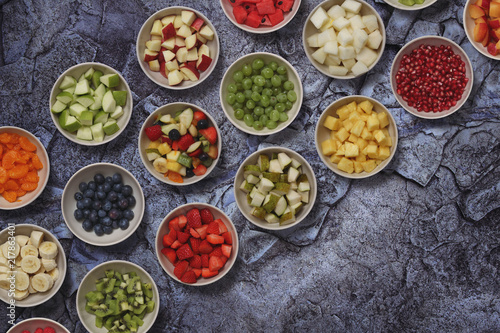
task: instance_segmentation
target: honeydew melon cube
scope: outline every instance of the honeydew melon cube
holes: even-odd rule
[[[345,76],[348,72],[349,70],[344,66],[329,66],[329,70],[328,68],[330,74],[336,76]]]
[[[113,96],[111,89],[104,94],[102,101],[102,105],[103,111],[109,113],[113,112],[116,108],[116,102]]]
[[[282,169],[284,169],[290,165],[291,163],[291,158],[285,153],[282,152],[278,154],[278,160]]]
[[[339,46],[339,57],[341,60],[345,60],[355,58],[356,55],[355,50],[353,46]]]
[[[318,49],[310,56],[319,63],[323,65],[326,59],[327,55],[324,51],[324,48],[322,47]]]
[[[68,75],[64,77],[60,85],[59,84],[59,89],[64,90],[74,86],[77,84],[77,80],[73,77]]]
[[[268,223],[279,223],[279,216],[278,218],[275,214],[269,213],[270,214],[266,214],[265,219]]]
[[[92,132],[89,126],[83,126],[79,128],[77,132],[77,138],[83,140],[90,141],[93,139]]]
[[[299,175],[299,171],[295,168],[291,166],[288,171],[288,182],[292,183],[293,181],[294,183]]]
[[[363,74],[367,72],[368,70],[368,68],[363,62],[359,61],[351,68],[351,70],[355,76],[358,76]]]
[[[333,19],[330,18],[319,30],[322,32],[328,29],[332,28],[333,24]]]
[[[350,12],[346,12],[346,14],[345,18],[348,19],[349,19],[355,16],[357,14]]]
[[[67,106],[62,102],[58,100],[56,100],[56,102],[52,105],[51,112],[54,113],[60,113],[65,110]]]
[[[341,61],[338,55],[328,54],[325,60],[324,65],[331,66],[337,66],[341,64]]]
[[[103,123],[98,123],[91,126],[90,127],[94,141],[98,142],[102,142],[104,139]]]
[[[320,29],[329,19],[329,17],[326,12],[322,7],[319,7],[313,15],[312,15],[310,20],[317,29]]]
[[[298,194],[301,195],[301,201],[304,203],[308,203],[309,201],[309,195],[310,191],[297,191]]]
[[[359,62],[360,61],[368,67],[372,65],[377,59],[378,55],[376,52],[371,49],[367,47],[365,47],[361,49],[361,51],[357,54],[356,58]]]
[[[253,197],[251,202],[250,205],[254,207],[260,207],[264,201],[265,200],[265,196],[262,193],[256,192]]]
[[[362,4],[354,0],[345,0],[343,4],[340,6],[343,8],[348,12],[355,13],[356,15],[360,11]]]
[[[272,181],[266,178],[262,178],[258,184],[257,186],[258,190],[262,193],[266,193],[266,194],[273,189],[275,185],[274,184]]]
[[[74,94],[77,95],[85,95],[90,93],[90,86],[89,81],[84,78],[83,80],[79,81],[76,85],[75,91]]]
[[[356,52],[358,53],[364,48],[367,43],[368,39],[368,35],[365,30],[359,29],[355,29],[353,33],[353,45],[355,49]]]
[[[332,25],[338,31],[342,30],[342,29],[346,28],[350,25],[350,21],[347,19],[343,17],[339,17],[335,19]]]
[[[78,103],[74,103],[69,107],[69,111],[70,115],[74,116],[78,118],[81,116],[82,112],[87,111],[88,109],[82,105]]]
[[[370,15],[366,15],[362,16],[362,20],[365,25],[367,30],[368,30],[368,33],[371,33],[379,29],[377,17],[375,15],[371,14]]]
[[[354,30],[359,29],[363,29],[366,27],[360,15],[355,15],[349,19],[350,23],[350,25]]]
[[[314,33],[313,35],[309,36],[306,40],[309,46],[315,48],[319,47],[318,40],[319,33]]]
[[[301,202],[301,197],[297,192],[293,190],[289,190],[287,194],[286,193],[286,198],[288,202],[289,205],[292,206],[300,202]]]
[[[348,29],[344,28],[338,33],[337,40],[340,45],[345,47],[353,42],[353,37],[351,33],[350,33]]]
[[[110,116],[112,119],[117,119],[121,117],[124,113],[123,108],[121,106],[117,106],[114,111],[114,112],[111,113]]]
[[[371,33],[368,36],[367,46],[374,50],[379,48],[383,38],[379,30],[376,30]]]
[[[342,60],[342,65],[348,69],[348,70],[352,70],[350,69],[356,64],[356,60],[353,58],[350,59]]]
[[[318,47],[322,47],[323,46],[328,42],[337,40],[337,37],[335,32],[333,28],[331,28],[324,31],[318,35]]]
[[[334,20],[340,17],[345,17],[346,13],[345,9],[343,8],[339,5],[334,5],[327,11],[327,15]]]
[[[325,53],[333,55],[338,55],[338,45],[337,41],[330,41],[326,43],[323,48]]]

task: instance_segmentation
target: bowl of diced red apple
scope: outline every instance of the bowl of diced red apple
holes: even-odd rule
[[[191,8],[175,6],[163,9],[150,16],[143,25],[137,37],[136,50],[139,63],[146,76],[159,85],[166,88],[179,90],[190,88],[199,84],[209,76],[215,67],[219,56],[219,40],[215,29],[211,22],[201,13]]]
[[[148,171],[157,179],[170,185],[180,186],[193,184],[205,178],[215,167],[219,159],[222,146],[220,131],[214,119],[203,109],[193,104],[179,102],[165,105],[154,111],[146,120],[141,129],[138,142],[141,160]]]
[[[464,29],[468,38],[473,46],[481,53],[488,57],[496,60],[500,60],[500,0],[468,0],[464,8],[463,15]]]
[[[381,58],[385,47],[386,35],[383,21],[375,9],[363,0],[329,0],[323,2],[313,9],[306,21],[303,31],[303,47],[308,58],[315,68],[325,75],[337,79],[351,79],[364,74],[373,68]]]
[[[178,207],[170,212],[161,223],[157,231],[155,244],[157,258],[165,272],[175,280],[188,285],[201,286],[216,282],[229,272],[237,258],[239,245],[238,236],[235,226],[227,215],[221,209],[205,203],[189,203]]]
[[[224,12],[229,20],[240,29],[253,33],[261,34],[268,33],[278,30],[288,24],[296,14],[300,6],[302,0],[281,0],[277,1],[269,0],[258,1],[252,0],[220,0],[221,5]]]

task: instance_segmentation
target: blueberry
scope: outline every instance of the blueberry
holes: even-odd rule
[[[82,226],[85,231],[89,232],[93,229],[93,225],[91,221],[87,219],[83,221]]]
[[[91,189],[87,189],[86,191],[85,189],[84,196],[84,197],[89,198],[93,198],[95,192],[93,192],[95,191]]]
[[[129,226],[129,222],[126,218],[123,218],[118,222],[118,226],[121,228],[119,229],[126,230]]]
[[[129,203],[128,199],[124,198],[118,201],[118,205],[119,209],[124,210],[128,208],[129,207]]]
[[[119,208],[118,203],[117,201],[116,201],[112,203],[112,208],[117,209]]]
[[[82,200],[83,198],[83,194],[80,192],[76,192],[74,195],[74,199],[78,201]]]
[[[117,196],[117,201],[119,201],[125,198],[125,197],[122,193],[118,193]]]
[[[194,176],[195,175],[193,171],[193,169],[187,169],[186,171],[186,175],[185,177],[189,178]]]
[[[83,211],[81,209],[77,209],[74,211],[74,215],[75,219],[80,220],[84,219],[83,218]]]
[[[111,176],[107,176],[105,179],[105,183],[110,184],[114,183],[113,182],[113,180]]]
[[[114,229],[118,229],[119,228],[118,223],[116,220],[112,222],[112,228]]]
[[[130,221],[131,220],[134,218],[134,212],[130,209],[125,209],[127,210],[123,211],[123,217]]]
[[[116,220],[120,218],[122,214],[121,213],[118,209],[114,208],[112,209],[108,212],[108,216],[113,220]]]
[[[129,185],[124,185],[121,192],[125,197],[131,196],[133,191],[131,186]]]
[[[96,191],[104,191],[104,184],[101,184],[97,185],[97,187]]]
[[[107,212],[111,210],[112,208],[112,203],[109,201],[105,201],[107,202],[104,202],[102,209]]]
[[[96,184],[103,184],[105,181],[105,177],[101,174],[99,173],[94,176],[94,180]]]
[[[123,185],[120,183],[116,183],[118,184],[114,184],[113,187],[113,191],[115,191],[117,193],[121,193],[122,191]]]
[[[83,200],[79,201],[77,201],[77,205],[76,205],[78,209],[83,210],[85,207]]]
[[[99,191],[99,190],[95,193],[97,194],[97,198],[101,200],[106,198],[106,192],[103,191]]]
[[[110,234],[114,231],[113,230],[111,226],[104,226],[103,229],[104,233],[109,235]]]
[[[112,191],[110,191],[107,196],[107,200],[111,201],[112,202],[116,201],[118,199],[117,194],[116,192]]]
[[[92,206],[93,200],[87,197],[82,200],[82,201],[86,209],[87,208],[91,208]]]
[[[82,193],[83,192],[87,189],[88,186],[87,183],[83,182],[82,181],[79,185],[79,189]]]
[[[112,224],[112,219],[109,217],[107,216],[105,217],[100,220],[102,224],[102,225],[107,226],[111,226]]]
[[[129,203],[129,207],[131,207],[135,206],[136,202],[136,200],[134,196],[131,196],[127,198]]]
[[[104,233],[103,229],[101,224],[96,224],[93,228],[96,235],[98,236],[102,236]]]
[[[122,182],[122,178],[121,174],[117,173],[115,173],[112,178],[114,184],[118,184]]]
[[[104,185],[104,192],[107,193],[111,191],[112,189],[112,187],[110,183],[106,182]]]
[[[97,186],[95,182],[94,181],[90,181],[88,184],[88,189],[90,189],[94,191],[96,190]]]
[[[90,214],[90,210],[89,209],[85,209],[84,208],[83,213],[84,218],[88,218]]]
[[[176,129],[172,129],[168,134],[169,138],[174,141],[175,141],[179,140],[181,136],[179,131]]]
[[[203,152],[204,153],[202,153],[197,157],[202,161],[206,161],[209,157],[207,153]]]
[[[107,214],[107,212],[105,210],[101,209],[98,211],[98,217],[102,218],[106,216]]]
[[[89,219],[94,225],[99,219],[99,217],[97,212],[95,211],[91,211],[90,216],[89,214]]]
[[[206,119],[202,119],[198,121],[197,126],[198,129],[204,129],[208,128],[208,124],[209,125],[207,120]]]
[[[97,211],[98,209],[99,211],[102,207],[102,202],[98,200],[94,200],[96,201],[93,201],[92,206],[91,208]]]

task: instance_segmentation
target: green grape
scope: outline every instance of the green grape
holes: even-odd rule
[[[252,100],[250,99],[246,101],[246,107],[253,110],[256,106],[255,102]]]
[[[280,115],[279,111],[278,111],[274,109],[270,112],[269,118],[271,119],[269,120],[275,121],[279,121],[280,117]]]
[[[263,124],[266,124],[269,119],[270,118],[266,115],[264,114],[259,117],[259,121]]]
[[[266,79],[266,81],[264,87],[267,88],[272,88],[272,86],[271,79]]]
[[[243,106],[244,113],[247,114],[252,114],[253,112],[254,111],[250,109],[245,106]]]
[[[236,101],[239,103],[244,103],[245,101],[245,96],[242,92],[238,92],[237,94],[236,92]]]
[[[272,86],[275,87],[280,87],[281,85],[281,78],[279,76],[275,75],[271,78],[271,79]]]
[[[252,63],[252,69],[257,70],[259,70],[263,68],[264,66],[264,61],[262,59],[258,58],[256,59],[254,59]]]
[[[272,120],[268,120],[266,123],[266,127],[270,129],[275,129],[277,126],[277,122]]]
[[[285,93],[281,93],[276,96],[279,103],[285,103],[287,99],[287,95]]]
[[[264,88],[260,86],[254,85],[252,87],[252,91],[255,92],[260,93],[262,92]]]
[[[274,71],[276,71],[278,67],[278,64],[274,61],[273,61],[268,64],[269,68],[270,68]]]
[[[232,105],[232,106],[234,110],[238,109],[239,108],[243,108],[243,104],[239,102],[237,102]]]
[[[262,87],[264,86],[266,81],[265,80],[263,76],[259,75],[257,75],[254,80],[254,84],[256,84],[258,86]]]
[[[289,110],[293,107],[293,103],[288,100],[285,102],[285,109],[288,110]]]
[[[226,98],[227,103],[231,105],[233,105],[236,101],[236,95],[233,93],[229,93]]]
[[[252,75],[252,69],[251,65],[247,64],[245,64],[242,69],[242,74],[243,72],[244,76],[248,76],[247,77]]]
[[[260,101],[261,99],[261,95],[259,93],[255,92],[253,92],[251,96],[251,99],[256,102]]]
[[[269,79],[274,75],[274,71],[271,68],[267,67],[263,69],[262,68],[261,74],[264,78]]]
[[[254,129],[258,131],[262,130],[263,128],[263,124],[259,121],[254,121],[253,126]]]
[[[253,116],[254,121],[258,121],[259,120],[259,116],[254,113],[252,113],[252,118]]]
[[[252,115],[250,114],[245,114],[243,119],[246,125],[250,127],[253,125],[254,121],[254,119]]]
[[[260,106],[256,106],[253,111],[256,115],[260,116],[264,114],[264,108]]]
[[[265,107],[269,106],[270,102],[270,97],[267,95],[262,94],[261,96],[261,100],[260,101],[261,105]]]
[[[276,96],[280,94],[281,93],[282,93],[281,87],[274,87],[272,88],[273,92],[273,95]]]
[[[250,78],[247,78],[243,79],[242,83],[242,87],[246,90],[247,90],[251,89],[253,84],[251,79]]]
[[[273,107],[276,105],[277,101],[276,97],[275,96],[271,96],[270,99],[270,106],[274,106]]]
[[[236,84],[232,83],[230,84],[229,84],[227,89],[229,93],[231,93],[235,94],[237,92],[237,88]]]
[[[278,119],[282,122],[284,122],[288,120],[288,117],[286,113],[284,112],[280,112],[280,119]]]
[[[294,88],[294,84],[290,81],[285,81],[283,84],[283,88],[288,91],[293,90]]]
[[[280,112],[284,112],[285,110],[285,104],[283,103],[278,103],[275,105],[275,109]]]
[[[264,88],[262,91],[262,95],[266,95],[270,97],[271,95],[272,97],[273,93],[272,89],[268,88]]]
[[[288,79],[289,78],[285,75],[279,75],[279,76],[282,81],[282,82],[286,82]]]
[[[243,119],[243,118],[245,114],[244,110],[240,108],[238,109],[236,109],[234,115],[235,113],[235,118],[239,120]]]
[[[282,75],[286,74],[287,71],[285,66],[282,65],[278,67],[276,71],[277,71],[278,74]]]
[[[247,100],[251,99],[252,93],[252,91],[250,90],[245,90],[243,94],[244,94],[245,99]]]
[[[241,72],[243,71],[236,71],[233,75],[233,80],[236,82],[242,82],[242,81],[244,77],[243,73]]]
[[[266,107],[265,110],[265,114],[269,116],[271,119],[271,116],[270,116],[272,112],[274,109],[273,107],[269,106],[270,107]]]
[[[237,91],[242,91],[244,90],[242,86],[242,84],[243,83],[240,82],[236,83]]]
[[[293,103],[294,102],[297,100],[297,93],[296,95],[295,91],[288,91],[287,93],[287,97],[289,101]]]

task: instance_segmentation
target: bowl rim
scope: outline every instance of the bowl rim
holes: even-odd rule
[[[222,139],[221,132],[214,118],[204,109],[194,104],[186,102],[175,102],[166,104],[159,107],[148,116],[142,125],[138,137],[138,144],[139,154],[144,167],[154,177],[164,183],[173,186],[187,186],[192,185],[202,180],[210,174],[216,167],[222,152]],[[217,143],[218,153],[217,157],[204,175],[200,176],[196,176],[184,179],[193,179],[197,178],[195,181],[187,183],[186,182],[180,183],[176,183],[169,180],[168,177],[165,177],[157,172],[154,173],[147,167],[153,163],[147,159],[144,152],[141,148],[141,145],[147,136],[145,134],[146,123],[157,114],[161,113],[163,109],[172,108],[177,106],[186,108],[187,107],[201,111],[205,114],[217,131],[218,142]],[[163,113],[167,115],[172,113]]]
[[[238,257],[239,249],[239,243],[238,232],[232,220],[225,214],[223,210],[208,203],[196,202],[191,202],[179,206],[168,212],[159,225],[156,232],[155,243],[155,250],[158,262],[164,271],[174,280],[185,285],[195,287],[203,286],[211,284],[223,278],[232,268]],[[162,241],[162,237],[166,234],[160,234],[160,232],[166,224],[166,228],[168,231],[168,223],[174,216],[179,214],[178,212],[192,207],[195,208],[201,207],[216,211],[219,214],[230,224],[230,227],[236,236],[232,241],[232,248],[231,255],[235,257],[228,259],[224,267],[225,271],[209,278],[198,279],[196,283],[186,283],[182,281],[168,271],[163,263],[162,257],[164,258],[159,245]],[[167,262],[174,267],[167,258]]]
[[[91,274],[100,269],[107,266],[122,266],[120,267],[131,266],[135,270],[139,271],[149,279],[153,287],[152,289],[155,300],[155,305],[154,309],[152,313],[153,317],[149,326],[140,326],[140,332],[144,328],[144,332],[146,332],[153,326],[158,316],[160,304],[160,297],[159,293],[158,288],[155,281],[147,271],[141,266],[130,261],[122,260],[112,260],[106,261],[101,263],[89,270],[80,282],[75,299],[77,312],[80,321],[85,328],[90,332],[92,331],[86,324],[82,317],[83,310],[80,309],[79,304],[79,299],[84,298],[80,293],[82,285],[86,279],[88,279]],[[90,328],[95,329],[95,326]]]
[[[15,224],[16,235],[25,235],[23,234],[17,234],[17,230],[20,228],[28,228],[33,230],[40,231],[51,236],[52,240],[49,240],[57,244],[58,250],[58,255],[57,259],[60,255],[62,256],[60,260],[63,264],[61,268],[58,264],[59,270],[60,268],[59,277],[51,289],[46,292],[45,298],[37,302],[31,302],[30,304],[26,304],[29,297],[23,300],[14,302],[16,307],[27,308],[34,307],[44,303],[52,298],[59,291],[63,284],[66,276],[67,270],[67,258],[64,249],[61,244],[58,238],[52,233],[43,227],[33,224],[21,223],[23,224]],[[0,232],[0,236],[10,231],[6,228]],[[9,303],[2,298],[0,298],[3,302]],[[58,258],[55,262],[59,262]]]
[[[301,79],[298,73],[292,65],[285,59],[279,55],[267,52],[253,52],[240,57],[231,64],[226,70],[220,83],[219,94],[220,103],[226,117],[236,128],[248,134],[259,136],[267,136],[275,134],[285,129],[293,122],[300,112],[303,101],[303,87]],[[290,110],[287,111],[289,118],[288,120],[279,124],[275,129],[263,132],[264,131],[257,131],[250,127],[241,125],[237,120],[233,119],[226,107],[227,102],[223,98],[225,88],[228,86],[223,84],[230,82],[228,81],[233,79],[228,77],[230,70],[232,70],[237,63],[243,62],[253,57],[258,57],[260,56],[271,57],[275,58],[274,61],[285,63],[287,67],[287,71],[291,70],[293,74],[296,78],[299,86],[293,89],[297,94],[297,99]],[[292,114],[288,113],[295,108],[298,110]]]
[[[0,201],[0,210],[13,210],[21,208],[26,206],[30,204],[36,200],[40,196],[44,190],[48,182],[50,175],[50,159],[45,147],[41,142],[35,135],[28,131],[22,128],[14,126],[0,126],[0,133],[5,132],[10,130],[22,132],[22,133],[35,141],[42,149],[42,154],[45,158],[47,162],[44,166],[48,174],[42,184],[39,179],[39,185],[40,189],[37,188],[38,192],[32,199],[14,207],[6,207],[2,206]]]
[[[417,117],[425,119],[440,119],[451,115],[461,109],[461,108],[469,98],[471,93],[474,80],[474,70],[471,62],[466,52],[455,42],[445,37],[429,35],[425,35],[414,39],[405,44],[397,53],[392,62],[390,72],[390,84],[393,95],[400,106],[409,113]],[[395,84],[395,76],[398,70],[396,67],[396,63],[404,54],[408,54],[415,49],[417,49],[420,44],[424,40],[438,40],[455,48],[454,53],[460,55],[465,64],[466,70],[466,76],[469,80],[464,91],[465,99],[462,94],[463,101],[455,105],[453,111],[446,110],[441,112],[421,112],[412,107],[408,106],[406,102],[397,94]],[[467,76],[467,69],[469,72],[470,76]]]
[[[257,227],[268,230],[278,231],[288,229],[299,225],[309,214],[315,205],[317,196],[317,180],[314,171],[309,163],[309,161],[300,154],[291,149],[279,146],[271,146],[263,148],[257,150],[245,158],[245,159],[240,165],[235,175],[235,178],[233,183],[234,195],[237,206],[241,214],[250,222]],[[302,163],[307,166],[307,171],[312,175],[311,179],[308,179],[311,187],[310,191],[309,202],[304,205],[300,214],[304,214],[301,218],[292,223],[283,225],[266,223],[266,221],[258,219],[249,214],[242,207],[243,203],[238,199],[242,195],[237,195],[236,192],[241,184],[238,184],[238,179],[241,183],[240,175],[242,175],[244,166],[250,164],[250,161],[258,158],[258,155],[265,154],[276,150],[287,153],[292,157],[298,156],[306,163]],[[302,170],[304,174],[306,170]]]
[[[136,54],[139,65],[146,76],[150,80],[161,87],[173,90],[185,90],[197,86],[207,79],[213,72],[217,64],[220,53],[220,43],[217,31],[211,21],[203,14],[199,11],[190,7],[182,6],[169,6],[171,7],[166,7],[157,11],[148,17],[141,27],[137,35],[136,44]],[[196,81],[182,81],[180,84],[172,86],[167,83],[160,82],[152,76],[145,64],[144,60],[141,57],[142,54],[139,41],[142,36],[147,33],[146,25],[148,28],[157,17],[168,15],[169,11],[181,11],[183,10],[188,10],[194,12],[197,16],[202,18],[205,22],[214,32],[214,39],[206,42],[215,43],[215,48],[217,51],[217,56],[212,58],[212,62],[207,70],[200,73],[200,78]],[[207,73],[202,78],[202,74]],[[151,19],[152,23],[148,23]],[[190,84],[183,84],[188,83]]]
[[[28,318],[21,321],[16,324],[9,329],[6,333],[14,333],[23,325],[27,323],[29,323],[33,321],[45,321],[49,323],[51,325],[57,326],[56,328],[63,330],[66,333],[70,333],[70,332],[65,326],[58,322],[48,318],[40,317],[31,317],[33,318]]]
[[[61,74],[57,78],[52,87],[49,99],[49,112],[52,120],[56,128],[64,137],[73,142],[85,146],[99,146],[110,142],[118,137],[125,129],[130,121],[133,110],[133,103],[132,92],[127,82],[120,72],[109,66],[103,63],[97,62],[85,62],[76,64],[67,69]],[[58,118],[51,110],[52,106],[52,102],[56,97],[56,90],[61,92],[58,86],[56,87],[57,82],[61,80],[64,76],[69,75],[73,71],[86,66],[89,67],[100,66],[113,73],[119,75],[120,80],[125,86],[127,93],[126,109],[130,108],[130,112],[125,112],[127,113],[121,117],[126,117],[124,126],[115,133],[111,135],[106,135],[102,142],[98,142],[94,140],[88,141],[77,139],[76,136],[65,130],[59,125]]]
[[[306,29],[309,24],[313,24],[309,20],[319,7],[322,7],[328,4],[332,3],[333,7],[336,3],[340,4],[344,0],[327,0],[320,3],[309,13],[303,26],[302,33],[302,45],[305,53],[310,63],[322,74],[328,77],[341,80],[345,80],[354,79],[362,76],[366,74],[372,70],[379,62],[385,50],[386,40],[386,32],[384,22],[378,13],[376,9],[364,0],[355,0],[363,5],[361,6],[366,6],[377,18],[379,29],[381,33],[382,37],[382,41],[379,47],[380,51],[374,49],[378,54],[377,58],[373,64],[369,67],[367,71],[357,76],[352,74],[343,76],[339,76],[333,75],[324,70],[321,66],[326,66],[316,62],[312,57],[309,50],[311,49],[307,43]]]
[[[335,173],[340,176],[351,179],[361,179],[368,178],[377,174],[387,167],[387,166],[392,160],[397,150],[398,142],[398,131],[397,124],[393,115],[381,102],[371,97],[360,95],[352,95],[350,96],[346,96],[336,100],[329,104],[323,111],[318,119],[315,128],[315,142],[316,150],[323,164]],[[372,172],[368,173],[364,171],[358,174],[354,173],[350,174],[339,169],[323,155],[318,138],[319,132],[323,125],[321,120],[328,115],[333,115],[332,109],[335,104],[348,103],[358,99],[369,100],[374,105],[374,109],[382,107],[382,110],[374,110],[377,112],[385,111],[388,115],[390,119],[390,125],[393,125],[395,133],[394,137],[390,136],[393,140],[393,144],[391,148],[391,153],[389,157],[381,163],[382,167],[377,166]]]
[[[121,243],[130,237],[137,229],[141,223],[144,216],[145,206],[144,194],[140,184],[133,174],[123,167],[119,165],[111,163],[100,162],[96,163],[90,164],[83,167],[73,174],[67,182],[64,188],[61,200],[61,211],[66,225],[71,232],[75,236],[85,243],[96,246],[109,246]],[[104,243],[100,242],[87,240],[80,237],[79,233],[74,230],[68,221],[64,207],[65,202],[69,194],[69,189],[68,187],[72,181],[82,173],[92,168],[98,168],[101,167],[108,167],[115,168],[131,177],[139,189],[139,193],[135,194],[136,200],[136,208],[140,201],[142,203],[143,209],[140,210],[140,214],[134,216],[134,221],[137,217],[137,222],[134,226],[130,225],[125,234],[124,238],[109,242]],[[104,236],[95,236],[95,240],[102,240]]]
[[[494,56],[487,52],[487,49],[479,42],[474,41],[473,36],[469,30],[470,24],[474,24],[474,20],[468,15],[469,11],[468,7],[472,4],[472,0],[467,0],[464,6],[463,15],[463,27],[465,31],[467,37],[469,41],[476,50],[483,55],[491,59],[496,60],[500,60],[500,53],[495,56]]]
[[[431,0],[427,3],[421,4],[416,4],[412,6],[408,6],[395,2],[395,0],[383,0],[384,2],[393,7],[400,10],[409,11],[414,11],[423,9],[428,7],[432,5],[438,1],[439,0]]]
[[[234,15],[227,10],[223,3],[229,0],[220,0],[220,4],[224,13],[231,23],[233,23],[235,26],[244,31],[256,34],[265,34],[274,32],[286,26],[289,22],[293,20],[298,11],[301,4],[301,0],[295,0],[292,8],[290,12],[284,13],[284,18],[286,13],[288,17],[281,22],[275,26],[253,28],[243,24],[238,23],[234,18]],[[297,5],[294,4],[297,3]]]

